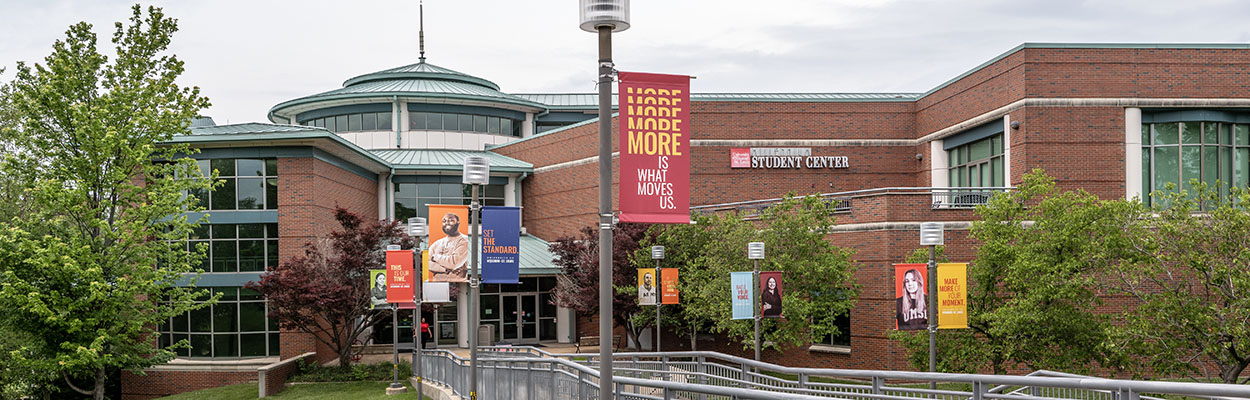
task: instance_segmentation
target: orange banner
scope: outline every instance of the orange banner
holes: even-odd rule
[[[915,330],[926,329],[928,322],[928,314],[926,293],[927,271],[927,264],[894,264],[895,270],[896,296],[896,329],[903,330]]]
[[[468,235],[470,223],[468,216],[468,205],[429,205],[430,227],[429,268],[429,281],[434,282],[467,282],[470,241]]]
[[[416,277],[413,270],[413,250],[387,250],[386,255],[387,295],[387,303],[393,303],[412,302],[414,298],[414,281]]]
[[[661,300],[662,304],[679,304],[678,275],[678,268],[661,268]]]

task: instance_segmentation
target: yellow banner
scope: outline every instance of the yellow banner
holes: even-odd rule
[[[937,268],[938,300],[938,329],[967,329],[967,263],[940,263]]]
[[[422,250],[422,281],[427,283],[430,279],[430,271],[429,267],[430,261],[429,250]]]

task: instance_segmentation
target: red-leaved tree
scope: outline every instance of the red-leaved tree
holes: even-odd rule
[[[304,254],[292,258],[269,270],[258,282],[249,282],[247,287],[262,292],[270,302],[269,318],[275,318],[283,329],[295,330],[311,334],[338,354],[340,366],[349,366],[351,361],[351,345],[359,335],[380,320],[390,316],[390,310],[379,309],[369,310],[369,270],[384,268],[386,244],[398,244],[406,248],[413,248],[414,240],[405,234],[404,226],[395,221],[367,221],[360,215],[339,207],[333,213],[342,229],[305,245]]]
[[[553,292],[553,301],[556,305],[572,309],[581,314],[599,314],[599,283],[598,230],[594,227],[584,227],[579,237],[563,237],[550,244],[549,250],[557,257],[552,261],[564,271]],[[637,274],[630,258],[638,249],[651,224],[619,223],[613,231],[613,281],[614,291],[613,316],[614,325],[624,327],[630,340],[636,343],[639,335],[650,326],[651,320],[636,324],[632,316],[641,311],[637,303]],[[601,343],[609,343],[610,339],[601,337]]]

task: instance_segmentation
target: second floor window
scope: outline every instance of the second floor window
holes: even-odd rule
[[[949,187],[1004,187],[1004,177],[1003,136],[1000,134],[962,145],[949,150]]]
[[[208,210],[252,210],[277,209],[277,159],[213,159],[211,160],[197,160],[202,174],[209,177],[213,170],[217,171],[220,184],[211,191],[197,191],[193,194],[198,198],[201,206]]]

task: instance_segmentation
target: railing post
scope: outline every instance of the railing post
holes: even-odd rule
[[[983,400],[984,398],[985,390],[984,383],[975,380],[972,384],[972,400]]]
[[[579,370],[577,373],[577,400],[585,400],[584,390],[585,381],[585,377],[584,373]]]
[[[1031,386],[1028,388],[1031,396],[1040,397],[1041,395],[1041,387],[1037,386]]]
[[[1120,389],[1117,393],[1118,400],[1139,400],[1139,393],[1134,392],[1130,389],[1124,388],[1125,389]]]
[[[872,377],[871,386],[872,384],[872,394],[882,394],[883,391],[882,388],[884,385],[884,379],[880,377]]]
[[[706,376],[707,372],[707,369],[705,364],[706,360],[704,356],[697,356],[696,359],[696,383],[701,384],[707,384],[708,380]],[[699,400],[706,400],[706,394],[699,394]]]
[[[740,378],[741,384],[743,388],[751,388],[754,381],[751,377],[749,373],[749,368],[747,364],[743,363],[741,365],[741,373]]]

